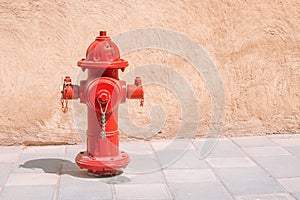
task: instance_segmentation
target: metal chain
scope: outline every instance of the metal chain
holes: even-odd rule
[[[68,111],[68,100],[66,99],[64,99],[63,92],[62,93],[61,102],[62,108],[62,112],[65,113]]]
[[[101,116],[99,118],[101,119],[99,119],[101,126],[101,130],[102,140],[106,140],[106,113],[108,106],[108,102],[107,102],[104,110],[104,112],[102,108],[102,104],[98,99],[98,101],[100,108]]]
[[[72,85],[72,82],[70,81],[65,81],[64,79],[63,83],[63,87],[61,93],[61,95],[62,93],[61,98],[62,112],[65,113],[68,111],[68,100],[69,99],[65,98],[64,94],[66,89],[66,86],[71,85]]]

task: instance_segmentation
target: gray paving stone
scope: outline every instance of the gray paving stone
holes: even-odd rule
[[[200,158],[198,152],[194,149],[190,149],[192,150],[188,150],[185,152],[181,152],[181,150],[176,151],[174,150],[167,151],[163,152],[157,152],[157,156],[161,165],[163,168],[178,169],[193,169],[198,168],[202,169],[205,168],[209,168],[209,166],[205,163],[204,159]]]
[[[294,199],[290,194],[284,193],[275,193],[271,194],[266,194],[254,195],[238,196],[235,197],[236,200],[294,200]]]
[[[295,192],[297,193],[293,193],[293,195],[296,199],[300,200],[300,192]]]
[[[282,178],[295,177],[300,176],[300,159],[294,156],[290,155],[283,155],[279,156],[275,156],[259,157],[254,157],[255,160],[263,167],[274,177],[278,178]]]
[[[292,133],[288,134],[276,134],[268,135],[266,136],[272,139],[276,139],[289,138],[293,137],[298,138],[300,138],[300,133]]]
[[[171,199],[168,192],[167,187],[165,184],[135,184],[129,185],[131,184],[124,184],[126,185],[118,184],[120,185],[115,185],[115,187],[116,195],[117,199],[129,200],[136,199],[149,199],[149,200],[153,199],[160,200],[164,200]]]
[[[230,195],[222,185],[219,181],[214,181],[210,182],[206,182],[186,183],[170,183],[170,189],[173,195],[174,199],[179,200],[197,200],[201,199],[210,200],[218,200],[222,199],[223,200],[232,199]]]
[[[3,153],[20,153],[22,152],[24,147],[20,146],[1,146],[0,151],[1,155]]]
[[[276,193],[280,193],[284,192],[283,190],[277,182],[266,174],[263,170],[258,167],[243,167],[241,168],[216,168],[216,172],[219,177],[231,192],[233,195],[237,196],[241,195],[260,194]]]
[[[276,139],[278,138],[272,138],[272,140],[282,146],[300,146],[300,137],[296,136],[298,137],[294,136],[295,137],[289,136],[291,137],[285,138]]]
[[[88,200],[93,199],[98,200],[107,199],[113,199],[112,185],[101,182],[101,179],[92,177],[79,178],[74,176],[66,175],[62,175],[59,187],[58,198],[58,199],[65,200]]]
[[[10,147],[2,146],[0,149],[0,162],[16,162],[21,153],[23,149],[22,148],[18,146],[14,146]]]
[[[183,182],[190,183],[197,182],[210,181],[214,181],[217,179],[216,178],[212,170],[210,169],[183,169],[179,170],[171,169],[167,169],[163,171],[165,175],[168,182],[173,183],[185,183]]]
[[[151,159],[155,159],[157,158],[155,153],[154,152],[144,153],[128,153],[127,151],[127,153],[129,156],[131,160],[140,160]]]
[[[293,133],[289,134],[276,134],[268,135],[266,136],[272,139],[277,139],[292,138],[300,138],[300,133]]]
[[[6,162],[12,162],[12,163],[17,161],[18,158],[20,153],[0,153],[0,161],[1,163]]]
[[[128,142],[124,142],[120,143],[120,150],[127,152],[129,154],[152,154],[153,152],[153,150],[150,142],[148,141],[144,141],[138,140],[140,141]]]
[[[292,178],[288,178],[278,179],[278,180],[283,187],[288,191],[293,193],[298,192],[300,192],[300,177],[296,177]]]
[[[230,138],[235,142],[240,146],[243,147],[261,147],[270,146],[274,146],[278,145],[269,138],[265,136],[250,136],[248,137],[236,137]]]
[[[135,155],[129,155],[131,160],[129,164],[124,170],[125,172],[132,173],[146,173],[156,171],[161,169],[161,167],[158,160],[154,158],[154,155],[152,154],[148,155],[146,154],[144,155],[139,155],[141,156]]]
[[[292,146],[288,147],[285,147],[286,149],[294,155],[298,157],[299,159],[300,157],[300,146]]]
[[[206,158],[206,161],[214,168],[231,167],[247,167],[256,166],[256,165],[250,158],[246,157],[240,157],[236,158]]]
[[[43,185],[54,185],[58,183],[59,177],[59,176],[55,174],[39,173],[14,173],[10,175],[6,183],[6,186],[15,186],[20,185],[24,186]]]
[[[12,163],[0,163],[0,187],[3,186],[3,185],[5,181],[9,175],[9,173],[12,169],[13,165]]]
[[[0,198],[2,200],[28,200],[26,199],[35,200],[53,200],[55,191],[55,186],[7,186],[9,187],[5,187],[1,193]]]
[[[62,146],[33,146],[25,147],[23,150],[23,154],[28,154],[26,153],[33,154],[35,153],[40,154],[53,154],[64,155],[66,146],[60,145]]]
[[[156,151],[164,151],[169,150],[167,151],[180,150],[184,151],[188,150],[192,150],[196,148],[194,146],[193,144],[193,140],[191,139],[175,139],[171,140],[157,140],[151,141],[151,144],[155,152]]]
[[[161,183],[165,183],[165,180],[161,170],[153,172],[147,173],[141,173],[137,174],[129,173],[124,173],[119,176],[108,178],[102,179],[103,182],[113,184],[148,184]]]
[[[82,170],[76,171],[66,171],[61,173],[61,177],[63,175],[65,175],[77,178],[90,179],[94,179],[98,177],[93,176],[88,174],[87,170],[83,169]]]
[[[282,147],[280,146],[269,146],[265,147],[247,147],[243,148],[246,153],[251,156],[265,156],[282,155],[291,155],[291,153],[290,153]]]
[[[69,160],[75,162],[75,158],[77,155],[79,153],[83,151],[86,151],[86,146],[84,145],[68,145],[66,148],[65,157],[63,157],[67,160]]]
[[[227,139],[216,139],[218,140],[212,139],[207,139],[205,140],[200,140],[196,141],[195,145],[198,150],[199,156],[202,157],[210,157],[208,158],[215,157],[246,157],[246,156],[238,146],[234,144],[231,140]]]

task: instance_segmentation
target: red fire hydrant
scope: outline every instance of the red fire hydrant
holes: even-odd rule
[[[80,102],[87,105],[88,124],[87,135],[87,150],[78,154],[76,158],[77,165],[81,168],[87,169],[90,174],[101,176],[106,175],[115,175],[120,174],[130,161],[129,155],[119,149],[118,107],[118,104],[126,102],[126,97],[130,99],[140,99],[142,107],[144,97],[141,79],[137,76],[133,84],[126,86],[126,82],[119,79],[118,75],[119,69],[123,72],[128,65],[128,62],[120,58],[119,50],[116,44],[107,36],[105,31],[100,31],[100,35],[96,39],[88,48],[86,54],[86,59],[79,60],[78,65],[83,70],[88,70],[88,79],[80,82],[80,85],[72,85],[71,78],[67,75],[64,80],[62,95],[62,108],[63,112],[67,112],[68,108],[68,100],[80,98]]]

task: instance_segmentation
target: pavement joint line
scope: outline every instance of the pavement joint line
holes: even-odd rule
[[[290,195],[294,198],[297,199],[295,196],[284,187],[283,186],[278,180],[274,177],[261,165],[250,155],[240,146],[232,139],[230,139],[233,143],[237,145],[247,156],[248,157],[260,168],[270,177],[284,190],[284,192]],[[277,143],[276,144],[280,146],[282,146]],[[266,136],[262,136],[260,137],[264,137]]]
[[[222,138],[228,139],[229,138],[225,137],[220,136],[216,138],[203,138],[205,143],[205,139],[215,139],[216,141],[213,145],[213,146],[206,155],[202,156],[201,154],[200,156],[200,148],[197,148],[196,144],[196,140],[195,138],[192,142],[192,144],[198,153],[199,155],[198,159],[199,158],[201,157],[199,156],[203,157],[204,160],[213,150],[220,141]]]
[[[115,185],[114,183],[111,187],[112,191],[113,200],[117,200],[117,196],[116,193],[117,195]]]
[[[8,174],[4,181],[3,180],[3,185],[1,187],[0,194],[0,198],[3,191],[4,186],[5,187],[8,180],[10,176],[14,170],[18,161],[23,153],[24,149],[22,146],[21,151],[20,153],[19,151],[19,154],[17,158],[13,163],[11,169],[10,169]]]
[[[300,156],[296,155],[287,148],[290,147],[298,147],[296,146],[280,146],[283,148],[287,151],[293,156],[299,159],[300,159]]]
[[[284,147],[284,146],[277,142],[276,139],[274,141],[272,137],[268,137],[269,139],[273,141],[276,145],[278,145],[282,147]],[[279,139],[279,138],[278,137],[278,139]]]
[[[159,164],[161,173],[163,177],[164,182],[165,182],[164,184],[166,185],[166,189],[168,193],[171,200],[174,200],[175,199],[172,192],[171,191],[170,186],[167,180],[166,176],[164,172],[163,167],[161,164],[161,162],[160,162],[155,149],[154,148],[151,142],[150,141],[150,145],[154,153],[156,159],[155,159],[158,164]]]
[[[209,164],[206,159],[203,158],[203,160],[211,169],[215,176],[218,181],[220,181],[220,182],[225,189],[233,200],[234,198],[235,200],[234,196],[225,184],[218,175],[215,170],[212,166],[212,165]],[[193,144],[196,149],[196,146],[193,142]],[[214,149],[214,148],[216,144],[215,144],[213,148],[211,149]],[[222,138],[220,137],[218,138],[216,139],[218,139]],[[198,158],[199,159],[200,159],[199,155]],[[212,150],[209,152],[211,153]]]
[[[296,155],[287,148],[289,147],[298,147],[296,146],[286,146],[279,144],[281,143],[276,142],[276,138],[274,141],[272,137],[268,137],[268,138],[279,146],[283,148],[287,151],[293,156],[299,159],[300,159],[300,156]],[[287,135],[291,135],[291,136],[295,134],[285,134]],[[296,134],[298,134],[297,132]]]
[[[55,191],[53,197],[54,200],[57,200],[59,196],[59,190],[61,178],[61,172],[63,165],[63,160],[64,160],[66,155],[67,147],[68,146],[64,145],[64,150],[62,158],[63,156],[63,158],[59,168],[58,174],[58,178],[59,177],[56,185],[55,186]]]
[[[300,135],[300,133],[292,133],[290,134],[284,134],[274,135],[276,134],[270,135],[265,135],[265,137],[269,138],[269,139],[278,145],[283,147],[286,145],[282,145],[275,140],[286,139],[284,140],[288,139],[292,139],[287,137],[291,137],[296,136],[296,137]],[[274,138],[277,136],[278,136],[278,138]],[[288,148],[290,145],[287,145]]]

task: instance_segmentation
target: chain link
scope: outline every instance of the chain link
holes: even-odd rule
[[[102,105],[102,104],[99,100],[98,98],[99,107],[100,105],[100,110],[101,114],[99,118],[101,119],[99,119],[101,126],[101,130],[102,140],[106,140],[106,112],[108,107],[108,103],[110,102],[106,102],[105,108],[103,112]]]
[[[68,111],[68,100],[66,99],[64,99],[63,90],[62,92],[61,102],[62,108],[62,112],[65,113]]]

